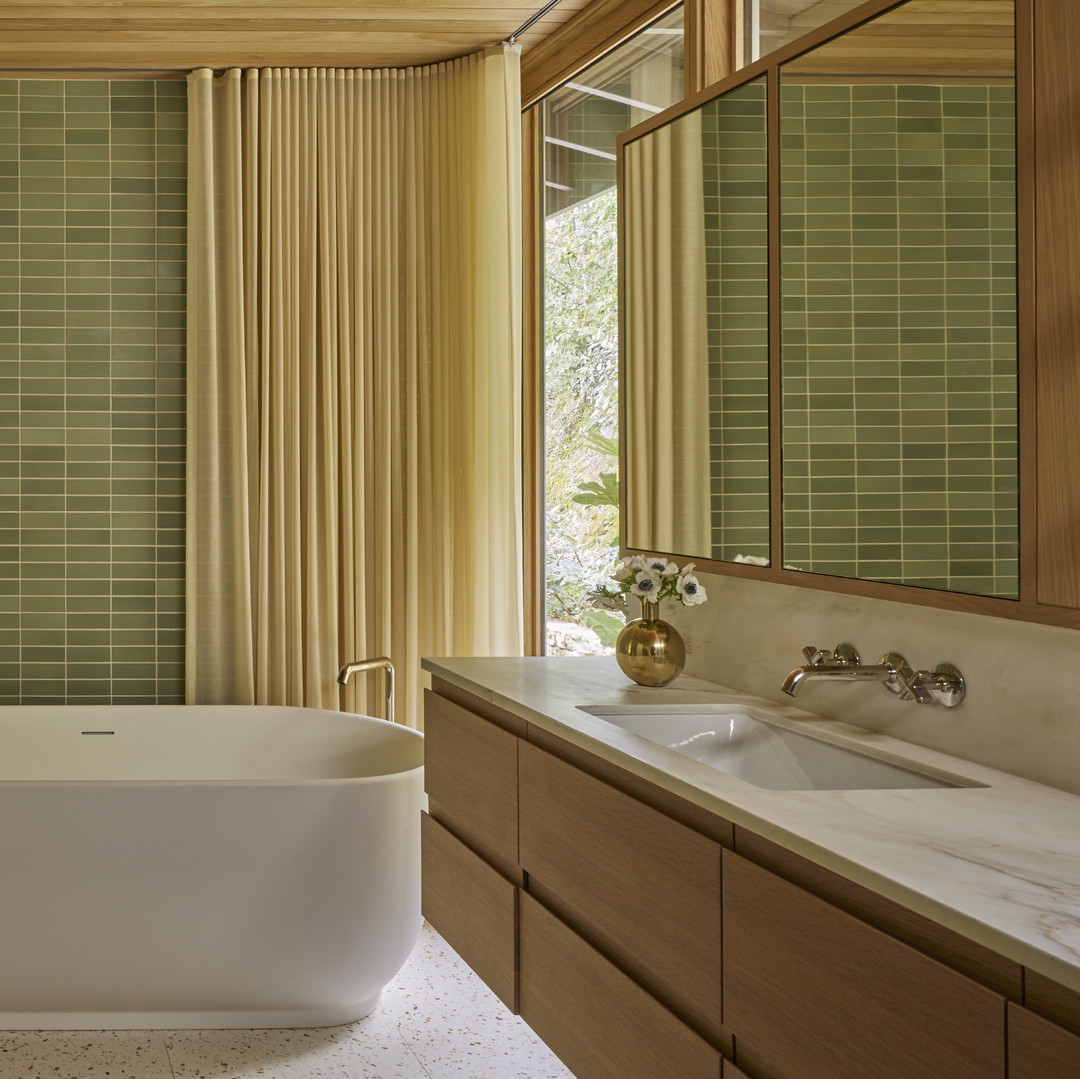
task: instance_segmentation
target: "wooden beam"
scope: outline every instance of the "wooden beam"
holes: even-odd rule
[[[684,0],[685,24],[685,90],[688,96],[728,76],[739,66],[737,62],[741,4],[739,0]]]

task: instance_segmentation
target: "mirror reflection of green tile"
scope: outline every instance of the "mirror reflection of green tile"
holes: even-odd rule
[[[1010,85],[868,83],[817,85],[790,81],[781,88],[784,561],[807,570],[1005,597],[1017,595],[1015,92]]]

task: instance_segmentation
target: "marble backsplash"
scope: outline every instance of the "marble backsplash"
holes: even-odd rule
[[[699,574],[710,598],[705,605],[689,609],[666,602],[663,616],[679,627],[688,645],[686,673],[779,701],[792,702],[779,688],[787,672],[803,663],[803,645],[832,649],[841,641],[855,645],[865,662],[874,662],[889,651],[902,653],[914,669],[930,669],[947,660],[959,668],[967,681],[967,697],[954,709],[899,700],[878,684],[813,681],[804,684],[796,701],[800,707],[1078,794],[1080,792],[1080,631],[736,578]]]

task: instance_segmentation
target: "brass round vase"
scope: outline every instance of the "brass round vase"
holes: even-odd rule
[[[642,600],[642,617],[629,622],[619,633],[615,646],[616,658],[620,668],[626,676],[640,685],[657,687],[668,684],[682,672],[685,662],[685,648],[683,640],[675,628],[658,617],[658,604]]]

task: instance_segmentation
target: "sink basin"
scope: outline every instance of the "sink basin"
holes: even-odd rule
[[[954,788],[980,785],[906,766],[824,738],[794,730],[775,718],[744,709],[703,707],[692,712],[618,706],[580,706],[583,710],[627,731],[759,787],[776,790],[814,790]]]

